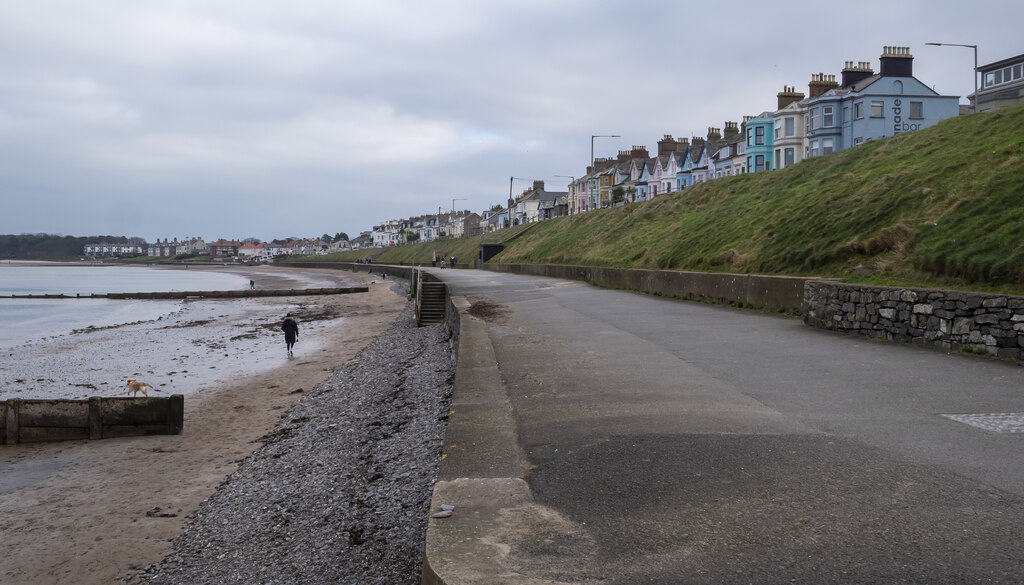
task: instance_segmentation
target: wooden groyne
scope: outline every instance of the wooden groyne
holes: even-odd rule
[[[209,291],[138,292],[130,293],[96,293],[84,295],[80,294],[43,294],[11,295],[0,298],[35,299],[135,299],[158,300],[197,299],[232,299],[239,298],[262,297],[310,296],[361,293],[368,292],[368,287],[348,287],[346,288],[319,288],[251,290]]]

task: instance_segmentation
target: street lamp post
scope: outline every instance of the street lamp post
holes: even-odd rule
[[[974,97],[972,104],[973,113],[977,113],[977,107],[979,98],[978,93],[979,88],[978,83],[978,64],[977,45],[948,43],[938,43],[930,42],[924,44],[934,46],[955,46],[969,48],[973,49],[974,55]]]
[[[510,180],[509,201],[509,221],[511,224],[512,218],[512,209],[514,204],[513,189],[513,184],[514,180],[528,180],[528,179],[513,177],[515,176],[510,176]]]
[[[591,167],[594,163],[594,139],[598,138],[609,137],[622,137],[618,135],[591,135]]]

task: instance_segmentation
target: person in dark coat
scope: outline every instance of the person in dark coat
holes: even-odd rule
[[[284,332],[288,355],[291,356],[293,353],[293,346],[297,339],[299,329],[296,321],[292,318],[292,314],[288,313],[281,327],[282,331]]]

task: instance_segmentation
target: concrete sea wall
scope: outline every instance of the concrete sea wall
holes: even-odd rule
[[[133,436],[167,434],[181,434],[183,426],[184,398],[182,394],[168,397],[93,397],[86,400],[71,400],[11,399],[0,402],[0,435],[6,444],[70,440],[99,439]]]
[[[632,290],[668,297],[791,312],[795,313],[802,310],[804,287],[809,278],[719,273],[603,268],[582,266],[546,265],[484,264],[485,270],[577,280],[608,288]]]
[[[896,341],[927,345],[949,350],[968,349],[1020,360],[1024,346],[1024,297],[952,291],[855,285],[821,281],[807,281],[804,293],[804,321],[809,326]]]

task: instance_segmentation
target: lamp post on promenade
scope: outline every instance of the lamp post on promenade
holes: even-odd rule
[[[509,219],[510,225],[512,221],[512,212],[515,201],[513,194],[513,182],[516,180],[528,180],[528,179],[513,177],[515,176],[510,176],[510,183],[508,207],[509,213]]]
[[[973,49],[974,55],[974,98],[972,101],[972,105],[973,113],[977,113],[978,95],[978,56],[977,52],[978,46],[969,44],[939,43],[930,42],[924,44],[934,46],[953,46],[969,48]]]
[[[596,138],[613,137],[622,137],[618,135],[591,135],[591,167],[594,163],[594,141]]]

